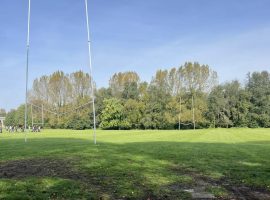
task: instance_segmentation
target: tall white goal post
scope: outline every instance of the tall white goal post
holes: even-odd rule
[[[29,58],[30,42],[30,26],[31,10],[31,0],[29,0],[28,3],[28,15],[27,32],[27,48],[26,69],[26,73],[25,96],[25,125],[24,123],[25,131],[25,142],[27,142],[27,120],[28,106],[27,108],[28,100],[28,79],[29,63]]]
[[[91,87],[92,106],[93,112],[93,130],[94,144],[96,144],[97,143],[96,138],[96,118],[95,103],[94,84],[93,78],[92,61],[91,45],[90,34],[89,16],[88,7],[88,0],[85,0],[85,4],[86,24],[87,32],[88,52],[88,62],[90,71],[91,83],[90,81]],[[26,56],[26,74],[25,93],[25,118],[24,122],[25,132],[25,142],[27,142],[27,133],[28,127],[27,129],[28,115],[28,84],[29,64],[29,60],[30,40],[30,32],[31,12],[31,0],[28,0],[28,11],[27,30],[27,40],[26,45],[27,49]],[[42,109],[42,119],[43,119],[43,107]],[[32,125],[33,123],[33,118],[32,120]],[[32,109],[31,108],[31,111],[32,113]],[[43,120],[42,121],[44,124]],[[31,107],[32,108],[32,104]]]

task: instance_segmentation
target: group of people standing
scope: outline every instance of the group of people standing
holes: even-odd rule
[[[11,133],[24,132],[25,130],[24,126],[7,126],[6,129],[7,132]],[[41,132],[41,126],[37,126],[35,125],[31,127],[31,126],[28,127],[29,131],[30,133],[30,131],[33,132]],[[3,128],[1,124],[0,125],[0,133],[3,133]]]
[[[35,124],[32,128],[32,132],[41,132],[41,126],[35,126]],[[29,125],[29,130],[31,130],[31,127]]]
[[[20,132],[24,132],[24,127],[22,126],[7,126],[6,129],[7,132],[11,133]]]

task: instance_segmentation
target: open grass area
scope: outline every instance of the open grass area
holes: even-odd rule
[[[12,134],[5,133],[0,135],[0,199],[190,199],[202,194],[226,199],[234,198],[239,199],[243,197],[247,199],[265,199],[270,198],[270,129],[211,129],[207,130],[185,131],[97,131],[98,146],[93,144],[92,131],[52,130],[47,130],[41,133],[28,133],[28,143],[24,143],[24,134],[20,133]]]

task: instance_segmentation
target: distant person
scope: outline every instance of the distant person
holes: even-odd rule
[[[2,133],[2,126],[0,122],[0,133]]]
[[[21,125],[21,132],[24,132],[24,127],[25,126]]]

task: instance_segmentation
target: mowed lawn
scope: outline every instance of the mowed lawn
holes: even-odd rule
[[[168,131],[97,131],[97,145],[93,144],[92,130],[83,131],[61,130],[46,130],[41,133],[28,133],[28,143],[24,143],[24,134],[20,133],[12,134],[8,133],[0,134],[0,199],[150,199],[190,199],[205,195],[228,199],[232,198],[263,199],[270,197],[270,129],[208,129],[210,130]]]

